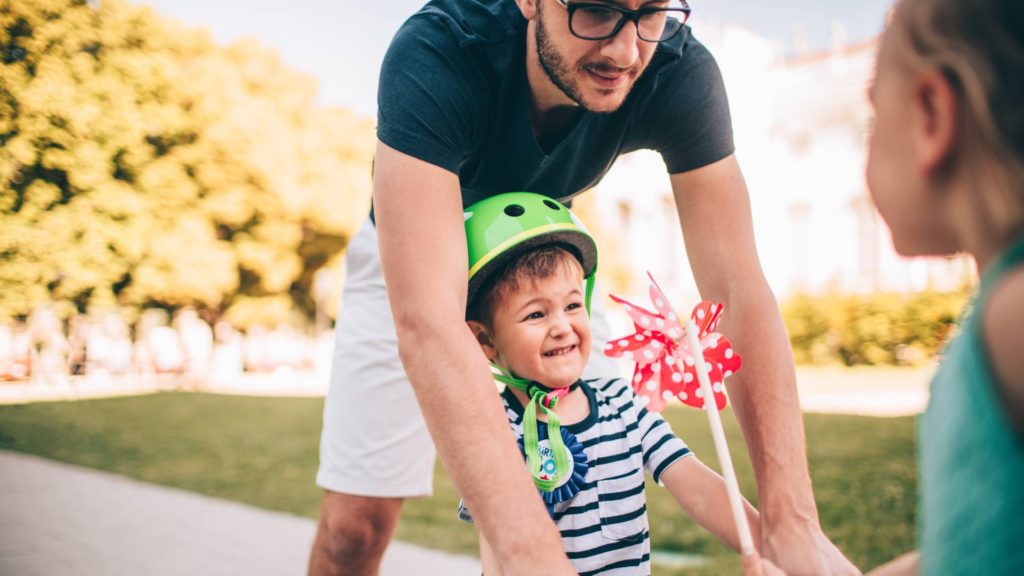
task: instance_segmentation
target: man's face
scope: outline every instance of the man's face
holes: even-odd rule
[[[636,81],[649,64],[657,44],[640,40],[634,23],[626,22],[616,36],[603,40],[586,40],[578,38],[570,32],[568,11],[555,0],[537,0],[536,45],[540,63],[551,82],[568,97],[585,109],[596,112],[613,112],[620,107]],[[644,6],[666,6],[668,1],[621,0],[617,2],[604,2],[634,9]]]

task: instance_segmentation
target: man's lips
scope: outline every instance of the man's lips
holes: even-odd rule
[[[619,69],[609,69],[601,67],[586,67],[585,70],[596,83],[604,87],[614,88],[620,86],[628,81],[633,75],[633,68]]]
[[[569,346],[548,351],[542,354],[546,357],[552,357],[561,356],[567,354],[576,350],[578,346],[574,344]]]

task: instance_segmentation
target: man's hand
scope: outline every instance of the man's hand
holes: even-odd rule
[[[786,576],[784,572],[776,566],[770,561],[763,558],[756,551],[743,556],[743,576]]]
[[[773,528],[762,525],[764,556],[791,576],[859,576],[861,573],[817,527],[802,528],[794,526],[777,527]]]

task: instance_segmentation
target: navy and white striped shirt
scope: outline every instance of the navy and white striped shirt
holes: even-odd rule
[[[589,464],[583,488],[572,499],[554,506],[554,520],[561,534],[564,549],[579,574],[638,575],[650,574],[650,549],[644,480],[645,470],[658,482],[662,472],[679,459],[691,453],[685,443],[674,434],[669,425],[659,414],[647,411],[638,401],[627,381],[620,379],[595,379],[581,382],[581,388],[589,398],[589,414],[583,421],[566,426],[583,445]],[[518,439],[523,435],[523,406],[507,388],[502,396],[513,433]],[[546,424],[538,422],[541,438],[547,438]]]

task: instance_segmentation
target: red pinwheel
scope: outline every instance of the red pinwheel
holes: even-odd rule
[[[610,356],[620,356],[637,361],[632,384],[639,400],[645,402],[650,410],[659,411],[664,408],[666,400],[674,395],[686,404],[705,409],[729,496],[730,507],[739,536],[741,553],[745,557],[756,553],[743,505],[738,482],[719,413],[725,406],[724,378],[740,370],[741,360],[725,337],[715,331],[723,310],[723,305],[702,301],[695,309],[684,327],[655,280],[648,274],[651,281],[650,295],[657,312],[652,312],[615,296],[610,296],[623,306],[634,322],[636,331],[633,335],[609,341],[605,353]],[[714,396],[715,406],[704,400],[707,395]]]
[[[697,408],[704,408],[703,390],[700,385],[695,363],[699,355],[691,350],[684,328],[656,281],[648,274],[651,281],[650,296],[657,312],[650,311],[614,295],[609,296],[622,305],[634,322],[636,333],[609,341],[604,352],[609,356],[629,358],[637,362],[631,384],[639,398],[646,399],[647,408],[654,411],[662,411],[668,398],[676,396],[684,403]],[[698,330],[698,337],[718,410],[725,408],[724,379],[741,369],[741,358],[733,349],[728,339],[715,331],[724,308],[721,304],[703,301],[694,308],[691,317]]]

